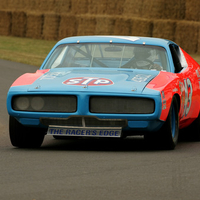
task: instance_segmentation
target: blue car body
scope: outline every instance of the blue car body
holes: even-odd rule
[[[112,130],[115,127],[120,127],[122,131],[123,135],[137,135],[146,132],[156,132],[161,128],[167,119],[173,97],[176,96],[179,106],[178,110],[181,112],[181,90],[178,86],[180,79],[175,72],[175,66],[170,46],[176,44],[168,40],[155,38],[139,37],[115,36],[82,36],[66,38],[57,43],[50,52],[37,72],[32,74],[28,73],[18,78],[13,84],[9,90],[7,98],[7,107],[9,115],[13,117],[22,125],[26,127],[33,127],[49,129],[50,126],[57,127],[54,131],[48,130],[48,134],[57,135],[62,134],[62,131],[68,129],[68,121],[70,121],[69,128],[75,130],[74,135],[80,136],[83,130],[92,128],[90,137],[94,135],[94,129]],[[90,56],[89,59],[93,59],[96,64],[94,67],[87,67],[87,59],[79,61],[75,65],[84,65],[80,67],[53,67],[51,68],[47,66],[51,59],[55,53],[57,48],[63,45],[75,45],[84,44],[107,44],[112,46],[112,44],[123,45],[153,46],[164,49],[166,53],[166,62],[169,67],[168,71],[162,70],[151,70],[109,67],[114,59],[105,59],[104,64],[108,67],[99,67],[101,63]],[[53,96],[69,96],[75,99],[76,104],[71,111],[69,107],[70,112],[66,112],[60,108],[60,110],[39,110],[25,109],[22,105],[22,110],[14,108],[15,100],[17,103],[19,95],[25,97],[24,102],[27,102],[26,96],[31,96],[39,102],[44,100],[37,99],[41,94],[53,100]],[[139,110],[148,108],[147,102],[139,103],[146,99],[153,102],[153,111],[144,112]],[[188,67],[188,63],[183,55],[181,62],[183,68],[182,72]],[[137,98],[138,111],[132,104],[130,98]],[[157,79],[160,83],[159,87],[152,83]],[[193,111],[194,118],[198,116],[198,112]],[[87,119],[90,121],[96,121],[87,125]],[[120,102],[123,102],[122,109],[119,108]],[[169,79],[162,82],[164,76]],[[77,117],[78,123],[72,121]],[[112,104],[114,98],[117,98],[116,102]],[[52,109],[56,106],[51,102]],[[129,112],[129,107],[134,110]],[[124,104],[130,100],[130,104]],[[155,61],[158,65],[160,61]],[[183,121],[188,117],[183,117]],[[98,102],[97,106],[94,102]],[[117,110],[116,113],[113,109]],[[32,99],[27,101],[33,101]]]

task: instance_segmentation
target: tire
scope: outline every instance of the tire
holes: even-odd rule
[[[194,121],[188,128],[190,135],[189,135],[192,141],[194,141],[199,142],[200,140],[200,112],[198,116]]]
[[[183,141],[188,141],[199,142],[200,140],[200,112],[198,116],[192,123],[192,124],[182,130],[181,129],[180,140]]]
[[[9,119],[9,132],[11,144],[16,147],[23,148],[36,148],[40,147],[44,139],[45,131],[45,129],[42,129],[30,127],[26,127],[19,123],[14,117],[10,116]]]
[[[179,133],[179,122],[178,109],[178,105],[177,101],[175,97],[173,97],[172,103],[169,111],[168,116],[165,122],[161,128],[158,132],[149,134],[147,133],[145,136],[145,138],[147,142],[151,147],[165,149],[169,150],[173,150],[176,146],[178,141]]]
[[[172,102],[167,119],[164,124],[161,128],[159,132],[160,141],[164,148],[171,150],[173,150],[176,146],[178,141],[179,133],[179,120],[178,109],[178,105],[177,101],[175,97],[174,96]]]

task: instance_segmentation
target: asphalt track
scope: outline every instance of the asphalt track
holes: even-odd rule
[[[14,148],[10,143],[8,135],[8,115],[6,109],[6,95],[9,88],[16,77],[26,72],[35,72],[37,67],[1,60],[0,61],[0,130],[0,200],[53,200],[57,199],[78,200],[155,200],[200,200],[200,142],[183,142],[179,143],[174,151],[158,150],[147,149],[142,138],[135,138],[123,141],[81,140],[56,140],[49,136],[45,138],[45,141],[40,149],[22,149]]]

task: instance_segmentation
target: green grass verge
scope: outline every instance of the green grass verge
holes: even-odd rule
[[[39,40],[27,38],[14,37],[0,36],[0,59],[3,59],[31,65],[37,66],[39,67],[42,63],[49,52],[56,43],[56,41],[51,41]]]
[[[42,63],[49,52],[56,43],[58,41],[53,41],[39,40],[27,38],[14,37],[0,36],[0,59],[3,59],[17,62],[31,65],[40,67]],[[199,63],[200,63],[200,55],[194,54],[190,55]]]

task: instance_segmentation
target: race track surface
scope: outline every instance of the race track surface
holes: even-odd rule
[[[146,148],[143,138],[135,138],[123,141],[103,140],[56,140],[49,136],[45,138],[45,141],[40,149],[19,149],[12,146],[9,141],[8,124],[8,116],[6,108],[6,95],[9,88],[13,81],[20,75],[27,72],[35,72],[38,67],[0,60],[0,67],[1,71],[0,76],[0,93],[1,91],[0,101],[0,200],[51,200],[61,199],[74,200],[123,200],[189,200],[200,200],[200,142],[180,142],[174,151],[159,150]]]

